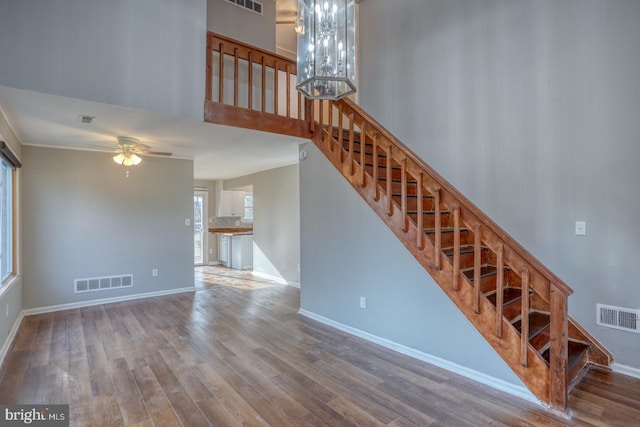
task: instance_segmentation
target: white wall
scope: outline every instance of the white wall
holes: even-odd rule
[[[201,119],[203,115],[206,49],[206,0],[108,0],[53,0],[44,2],[35,0],[0,0],[0,84],[8,86],[167,114]]]
[[[248,185],[253,185],[254,207],[253,233],[254,237],[253,266],[253,271],[286,280],[291,283],[300,283],[300,273],[298,269],[300,262],[300,204],[299,165],[294,165],[272,169],[225,181],[224,189],[240,189]]]
[[[276,26],[275,1],[271,0],[263,0],[259,1],[263,4],[263,15],[259,15],[236,5],[229,3],[224,0],[207,0],[207,30],[223,35],[254,46],[259,47],[270,52],[276,52]]]
[[[596,326],[596,302],[640,309],[640,290],[635,281],[635,262],[640,258],[639,229],[640,206],[637,185],[640,180],[640,129],[638,118],[640,99],[638,41],[640,37],[640,2],[633,0],[590,1],[568,0],[467,1],[463,0],[400,1],[368,0],[360,4],[360,62],[360,102],[363,107],[459,189],[575,290],[569,301],[570,313],[613,352],[617,362],[640,369],[640,341],[637,335]],[[587,237],[574,236],[574,221],[587,220]]]
[[[25,309],[72,303],[94,299],[116,297],[189,287],[194,286],[193,255],[193,227],[185,225],[185,217],[193,221],[193,161],[145,156],[141,165],[131,168],[129,178],[125,177],[125,169],[115,164],[107,153],[23,146],[23,223],[28,224],[23,233],[24,274],[23,279],[23,303]],[[134,288],[81,293],[74,294],[74,279],[125,274],[134,274]],[[154,268],[159,269],[159,277],[152,277],[151,273]]]

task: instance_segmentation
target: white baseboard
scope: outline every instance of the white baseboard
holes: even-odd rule
[[[634,377],[639,378],[640,378],[640,368],[637,368],[619,364],[617,363],[613,363],[611,367],[611,369],[615,372]]]
[[[288,285],[293,287],[300,288],[300,284],[296,282],[292,282],[277,276],[270,275],[262,272],[252,271],[252,274],[256,276],[282,284]]]
[[[516,385],[446,360],[394,342],[332,320],[300,308],[298,313],[309,318],[342,331],[414,358],[431,364],[446,370],[473,380],[527,401],[542,405],[542,404],[526,387]]]
[[[169,295],[186,292],[195,291],[196,287],[186,287],[167,290],[128,295],[117,297],[96,299],[71,303],[42,307],[26,309],[22,312],[25,316],[78,308],[117,302],[120,302],[153,297]]]
[[[15,321],[13,326],[8,335],[4,343],[0,349],[0,367],[4,362],[4,360],[8,352],[8,351],[12,344],[18,331],[22,321],[24,317],[24,311],[21,311]]]

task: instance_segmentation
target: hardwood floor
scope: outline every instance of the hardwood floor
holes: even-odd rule
[[[23,403],[70,404],[71,425],[78,426],[265,426],[383,426],[557,426],[640,426],[640,380],[618,374],[593,369],[571,394],[569,404],[574,416],[570,421],[555,418],[537,406],[443,370],[356,338],[298,315],[299,289],[256,278],[248,273],[216,267],[196,268],[196,292],[97,306],[26,317],[0,372],[0,404]]]

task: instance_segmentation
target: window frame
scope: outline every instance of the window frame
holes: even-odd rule
[[[11,259],[6,272],[2,271],[2,275],[0,285],[3,288],[13,280],[18,274],[17,232],[18,218],[17,193],[18,168],[22,167],[21,163],[13,153],[8,145],[4,141],[0,140],[0,160],[11,170],[8,176],[11,181],[8,186],[10,193],[9,201],[10,205],[7,216],[11,222],[9,229],[10,239],[8,246],[10,249],[10,255]],[[0,223],[0,231],[4,228]],[[2,237],[0,232],[0,245]],[[3,186],[3,192],[5,187]]]

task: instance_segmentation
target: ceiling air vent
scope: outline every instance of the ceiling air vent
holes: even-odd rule
[[[80,114],[78,117],[78,122],[84,124],[91,124],[95,116]]]
[[[256,1],[252,0],[225,0],[229,3],[231,3],[248,10],[261,15],[263,14],[262,10],[263,6],[261,2]]]
[[[636,310],[600,304],[597,304],[597,323],[598,325],[631,332],[640,333],[640,310]]]

